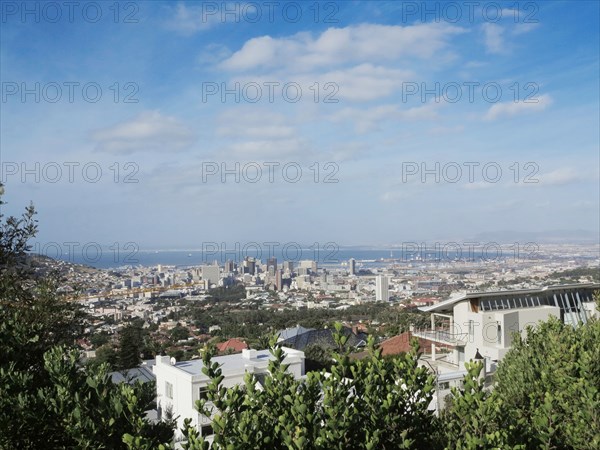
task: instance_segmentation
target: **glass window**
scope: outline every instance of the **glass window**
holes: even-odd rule
[[[203,399],[208,400],[208,388],[207,386],[203,386],[199,388],[199,399]]]
[[[208,424],[210,425],[205,425],[201,426],[201,436],[208,436],[214,434],[214,432],[212,426],[212,425]]]

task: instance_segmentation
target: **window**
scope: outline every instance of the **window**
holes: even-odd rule
[[[208,388],[207,386],[203,386],[199,388],[199,399],[209,400],[208,399]]]
[[[254,375],[256,376],[255,377],[258,382],[259,382],[261,386],[264,386],[265,384],[265,378],[267,374],[265,373],[258,373]]]
[[[170,399],[173,399],[173,387],[172,383],[168,382],[165,382],[165,389],[166,397]]]
[[[497,343],[500,344],[502,343],[502,328],[500,323],[498,323],[497,328]]]
[[[201,436],[208,436],[214,434],[214,432],[212,426],[212,425],[208,424],[210,425],[205,425],[201,426]]]
[[[474,322],[473,320],[469,320],[468,324],[469,342],[473,342],[474,334]]]

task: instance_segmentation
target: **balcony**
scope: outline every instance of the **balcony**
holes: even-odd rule
[[[446,329],[439,329],[435,330],[414,330],[413,333],[414,336],[429,340],[435,342],[452,346],[464,346],[467,341],[467,333],[452,333]]]

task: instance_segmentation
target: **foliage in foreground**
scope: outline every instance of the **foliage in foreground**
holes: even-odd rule
[[[255,375],[248,373],[244,385],[228,388],[222,386],[223,376],[217,363],[211,361],[212,354],[209,350],[203,355],[204,373],[211,378],[207,400],[200,400],[196,406],[206,416],[217,410],[213,420],[214,440],[210,449],[427,449],[435,448],[435,435],[430,432],[436,418],[428,408],[433,396],[434,378],[425,367],[419,367],[416,341],[411,352],[394,359],[383,358],[371,340],[370,348],[373,357],[353,362],[344,348],[348,337],[341,333],[341,324],[337,324],[335,338],[340,350],[334,354],[335,362],[329,374],[322,372],[310,372],[304,380],[297,380],[287,370],[283,349],[275,347],[272,351],[275,358],[269,362],[270,377],[265,377],[262,390],[257,388]],[[209,449],[209,444],[195,429],[189,428],[183,431],[186,437],[185,449]],[[126,440],[132,449],[151,449],[145,441],[127,436]]]
[[[222,386],[223,376],[217,363],[211,361],[212,353],[204,354],[204,373],[211,378],[208,399],[197,402],[197,409],[205,415],[215,413],[213,427],[215,434],[211,449],[366,449],[557,450],[600,449],[600,371],[597,364],[600,359],[600,321],[594,319],[576,329],[554,318],[530,330],[526,340],[516,337],[514,347],[500,364],[494,390],[484,388],[481,363],[469,362],[462,387],[452,389],[448,409],[438,418],[427,411],[434,387],[432,378],[418,363],[416,348],[396,359],[386,359],[370,344],[371,358],[351,362],[343,349],[343,335],[336,336],[340,349],[334,356],[335,360],[329,376],[319,372],[309,373],[305,381],[296,380],[287,372],[282,350],[275,347],[269,368],[272,376],[265,379],[263,390],[257,389],[255,376],[247,374],[244,386],[226,388]],[[190,450],[209,449],[209,444],[194,428],[183,429],[186,442],[183,447]],[[151,449],[143,439],[126,437],[130,449]]]
[[[596,318],[576,328],[565,324],[555,317],[535,327],[529,327],[526,340],[515,334],[512,348],[502,361],[496,374],[494,389],[490,392],[486,392],[479,377],[480,367],[467,364],[469,372],[465,378],[464,389],[452,391],[451,406],[442,417],[448,449],[485,449],[490,448],[540,450],[594,450],[600,448],[600,323]]]
[[[30,265],[31,259],[27,257],[28,241],[35,236],[37,230],[34,207],[28,207],[21,218],[0,216],[0,449],[112,449],[127,448],[122,439],[124,434],[131,433],[142,436],[152,445],[172,439],[172,423],[151,424],[145,417],[145,411],[152,408],[155,394],[152,384],[143,385],[113,384],[108,374],[108,365],[95,368],[82,368],[78,360],[79,354],[74,345],[83,328],[83,316],[78,305],[69,302],[57,292],[56,280],[51,277],[40,277]],[[3,188],[0,183],[0,196]]]

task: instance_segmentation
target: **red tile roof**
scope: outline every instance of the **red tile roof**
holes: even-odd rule
[[[395,355],[404,352],[408,352],[412,349],[410,343],[412,336],[411,332],[406,332],[393,337],[382,342],[379,347],[382,351],[382,355]],[[429,353],[431,350],[430,346],[432,342],[422,338],[418,338],[421,353]]]
[[[221,343],[216,345],[219,352],[224,352],[228,350],[232,350],[236,352],[242,351],[243,349],[247,349],[248,347],[246,343],[238,339],[233,338]]]

